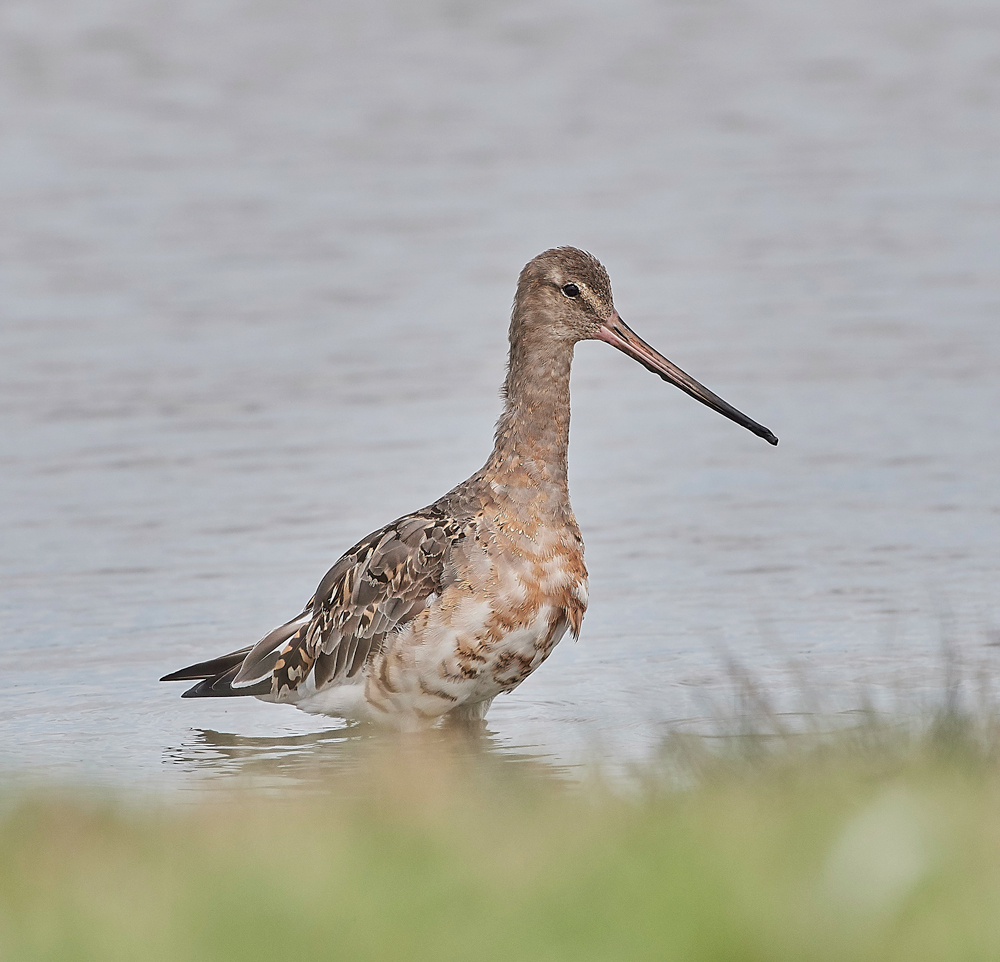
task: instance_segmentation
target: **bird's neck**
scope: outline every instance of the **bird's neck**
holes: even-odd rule
[[[553,486],[564,495],[568,506],[567,462],[570,416],[569,378],[573,354],[573,343],[554,339],[545,332],[523,331],[520,337],[512,337],[507,375],[502,392],[505,408],[497,423],[494,450],[485,468],[487,473],[501,483],[527,483],[542,487]]]

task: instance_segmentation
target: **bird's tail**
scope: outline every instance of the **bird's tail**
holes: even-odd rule
[[[281,647],[307,623],[312,614],[312,600],[302,612],[290,621],[270,632],[256,644],[204,662],[199,663],[163,676],[160,681],[180,681],[199,680],[197,684],[183,693],[182,698],[207,697],[231,697],[269,694],[272,689],[272,671],[278,659]]]
[[[230,697],[266,694],[272,689],[269,677],[256,684],[234,688],[232,682],[253,646],[249,646],[234,652],[172,672],[162,677],[160,681],[182,681],[199,680],[196,684],[182,694],[182,698],[207,697]]]

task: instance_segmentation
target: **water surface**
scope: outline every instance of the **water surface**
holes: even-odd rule
[[[580,643],[564,642],[537,674],[491,709],[487,750],[566,766],[646,757],[666,727],[696,723],[728,700],[727,653],[749,667],[779,705],[794,707],[802,690],[799,666],[832,707],[852,707],[862,692],[935,693],[941,686],[940,644],[947,637],[990,678],[999,652],[1000,410],[1000,9],[975,0],[946,3],[622,2],[176,3],[12,1],[0,9],[0,476],[3,686],[0,690],[0,768],[11,773],[172,788],[239,771],[261,757],[337,764],[355,731],[251,699],[190,702],[155,680],[165,671],[251,642],[298,610],[340,551],[392,518],[429,502],[478,468],[490,451],[514,280],[523,263],[545,247],[569,243],[592,250],[608,265],[622,317],[670,358],[782,438],[777,450],[695,403],[600,343],[579,346],[574,374],[571,486],[591,574],[591,604]]]

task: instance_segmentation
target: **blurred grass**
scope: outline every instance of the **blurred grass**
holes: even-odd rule
[[[833,734],[715,740],[694,735],[667,739],[661,758],[635,773],[627,788],[592,780],[581,785],[493,763],[441,738],[381,740],[354,768],[306,792],[265,795],[251,789],[206,795],[192,803],[102,798],[79,790],[7,793],[0,808],[0,959],[11,960],[501,959],[506,960],[907,960],[1000,959],[1000,779],[996,727],[954,716],[919,730],[873,722]]]

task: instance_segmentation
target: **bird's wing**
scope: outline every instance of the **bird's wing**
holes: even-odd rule
[[[317,690],[355,676],[374,653],[378,651],[387,635],[409,622],[456,577],[449,563],[451,549],[471,531],[473,522],[455,519],[434,505],[424,511],[405,516],[366,537],[351,549],[327,573],[301,615],[267,635],[247,654],[231,683],[234,689],[253,686],[258,694],[262,682],[271,676],[270,694],[278,697],[297,688],[313,672]]]

